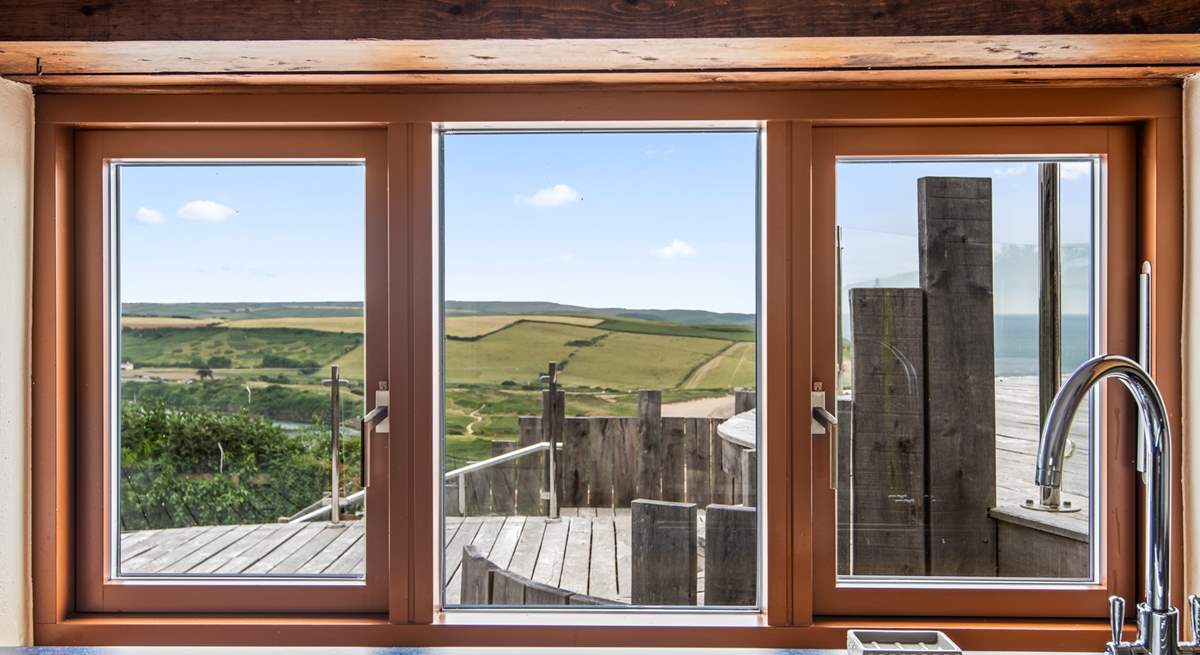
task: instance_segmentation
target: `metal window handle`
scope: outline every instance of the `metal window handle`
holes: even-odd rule
[[[365,415],[360,418],[360,479],[364,489],[369,486],[370,431],[378,424],[388,417],[388,407],[384,405],[379,405]]]
[[[837,425],[838,421],[837,417],[822,406],[813,406],[812,411],[813,417],[816,421],[824,426],[828,430]]]

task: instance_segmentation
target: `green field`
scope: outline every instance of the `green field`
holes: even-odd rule
[[[348,353],[361,343],[361,335],[293,328],[261,328],[243,329],[227,327],[194,327],[190,328],[173,328],[123,329],[121,361],[131,362],[135,367],[282,368],[312,368],[324,365]]]
[[[731,345],[725,350],[699,367],[688,377],[683,386],[688,389],[752,387],[756,386],[756,349],[754,343],[739,342]]]
[[[541,303],[494,303],[508,309],[529,306],[529,313],[476,313],[492,303],[459,304],[448,312],[444,358],[446,449],[448,467],[491,457],[491,441],[517,439],[517,415],[540,415],[543,384],[538,380],[550,361],[558,363],[569,415],[626,416],[636,414],[638,389],[662,389],[665,403],[726,395],[735,387],[755,385],[755,327],[742,316],[673,310],[616,310],[610,315],[597,310]],[[123,318],[122,360],[133,367],[123,372],[122,398],[130,402],[160,402],[172,408],[201,408],[230,413],[247,412],[283,422],[307,423],[328,413],[328,389],[321,385],[330,364],[339,364],[352,389],[343,395],[343,413],[350,427],[362,409],[364,351],[361,303],[208,303],[204,304],[125,305],[138,314]]]

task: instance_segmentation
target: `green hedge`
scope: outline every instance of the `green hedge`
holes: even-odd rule
[[[200,409],[167,409],[162,403],[125,403],[121,409],[121,521],[123,530],[153,529],[205,525],[272,523],[320,499],[329,485],[329,429],[314,428],[295,433],[286,432],[266,419],[245,413],[229,414]],[[356,438],[343,440],[343,468],[341,478],[344,493],[358,489],[359,446]]]

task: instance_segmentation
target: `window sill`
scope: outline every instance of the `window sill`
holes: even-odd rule
[[[844,649],[847,628],[942,629],[964,649],[998,651],[1097,651],[1109,637],[1107,620],[884,618],[822,618],[805,627],[768,626],[762,613],[714,613],[695,616],[654,612],[629,613],[601,612],[594,616],[564,612],[525,613],[484,611],[470,612],[459,611],[435,614],[433,625],[405,625],[389,623],[386,615],[77,615],[59,623],[35,625],[35,644],[61,646],[348,646],[379,647],[403,645],[476,647],[562,647],[821,648]]]

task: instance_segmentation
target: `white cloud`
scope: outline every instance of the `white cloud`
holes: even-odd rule
[[[139,207],[134,214],[135,219],[140,222],[148,224],[159,224],[164,223],[166,219],[160,211],[151,208],[143,207]]]
[[[670,259],[694,256],[696,253],[695,249],[687,243],[679,239],[674,239],[670,244],[661,248],[655,250],[655,254],[660,257],[666,259]]]
[[[214,222],[226,221],[238,212],[232,208],[210,200],[191,200],[178,210],[178,215],[184,219]]]
[[[555,207],[579,201],[582,197],[577,190],[568,185],[559,183],[539,190],[531,196],[518,195],[515,199],[516,203],[540,208]]]
[[[1003,168],[995,168],[992,172],[993,176],[1000,177],[1006,177],[1017,176],[1025,173],[1026,169],[1025,165],[1016,165]]]
[[[1089,161],[1077,161],[1075,162],[1065,162],[1060,165],[1060,175],[1063,180],[1072,180],[1084,177],[1091,173],[1092,163]]]

